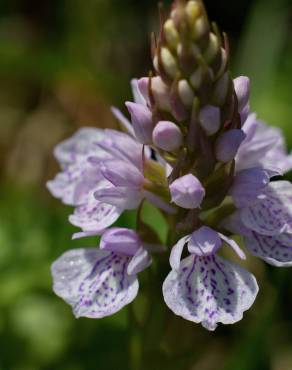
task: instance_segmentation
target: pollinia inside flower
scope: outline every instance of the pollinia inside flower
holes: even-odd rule
[[[154,258],[169,258],[169,272],[162,286],[165,303],[176,314],[214,331],[218,323],[231,324],[241,320],[244,311],[251,307],[259,290],[255,277],[239,265],[220,256],[222,247],[231,249],[241,259],[246,258],[242,248],[233,240],[233,235],[242,235],[246,251],[274,266],[292,266],[292,185],[286,181],[273,181],[273,177],[280,176],[292,168],[292,156],[287,154],[281,132],[257,119],[255,113],[250,112],[249,100],[250,80],[242,76],[232,79],[229,69],[229,57],[228,40],[208,18],[203,3],[197,0],[178,0],[173,3],[170,15],[162,19],[159,36],[152,38],[153,70],[148,76],[132,80],[134,102],[126,102],[130,120],[114,107],[113,112],[124,128],[123,132],[108,129],[84,128],[56,147],[54,154],[63,170],[47,185],[52,194],[75,209],[69,219],[71,223],[81,229],[73,238],[101,235],[99,248],[69,250],[52,264],[54,292],[71,305],[76,317],[100,318],[114,313],[133,301],[138,292],[138,274],[150,266]],[[162,245],[149,224],[147,228],[141,217],[141,210],[147,200],[161,211],[169,225],[170,245]],[[137,208],[137,229],[133,230],[113,226],[123,211]]]

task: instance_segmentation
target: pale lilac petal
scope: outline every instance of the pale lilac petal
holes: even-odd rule
[[[234,79],[234,86],[238,101],[238,108],[241,113],[243,109],[248,103],[250,92],[250,82],[249,78],[244,76],[241,76]]]
[[[248,135],[240,147],[236,157],[236,171],[253,167],[261,166],[266,169],[274,168],[275,166],[282,172],[286,172],[292,169],[292,156],[287,154],[284,138],[282,132],[279,128],[268,126],[264,122],[257,120],[255,114],[250,114],[243,127],[243,131]]]
[[[242,124],[244,124],[248,118],[248,117],[250,113],[250,105],[248,104],[241,110],[240,115]]]
[[[281,234],[277,236],[267,236],[252,232],[252,235],[249,237],[245,237],[244,240],[246,248],[254,255],[262,259],[268,263],[275,266],[281,267],[285,267],[292,266],[292,234]]]
[[[78,318],[79,317],[100,318],[114,314],[132,301],[136,297],[138,290],[138,281],[135,275],[131,276],[127,275],[127,268],[129,261],[129,257],[116,254],[110,251],[95,249],[77,249],[65,252],[62,256],[57,259],[52,266],[53,286],[54,292],[72,306],[74,315]]]
[[[104,139],[99,142],[98,146],[108,153],[114,159],[118,159],[128,161],[134,165],[141,170],[142,168],[142,161],[143,145],[139,143],[127,134],[120,132],[115,130],[107,129],[105,131],[105,135]]]
[[[263,197],[259,199],[247,207],[242,209],[240,212],[242,223],[248,228],[264,235],[277,235],[284,232],[292,233],[292,184],[286,181],[271,182],[263,191]]]
[[[73,233],[72,238],[72,240],[76,240],[82,238],[94,236],[100,235],[101,232],[99,230],[98,232],[94,231],[83,231],[81,232]]]
[[[95,198],[101,202],[110,204],[115,206],[121,209],[136,209],[139,205],[143,198],[141,189],[133,189],[126,187],[112,187],[114,188],[109,188],[97,190],[94,194]]]
[[[255,277],[243,268],[220,257],[215,255],[204,257],[200,257],[192,255],[182,261],[178,271],[172,270],[163,283],[163,291],[164,299],[169,308],[177,315],[196,323],[200,323],[209,330],[214,330],[218,323],[231,324],[236,322],[242,319],[243,312],[250,308],[256,297],[258,290],[258,286]]]
[[[136,138],[140,143],[145,144],[152,144],[152,132],[154,127],[152,117],[152,113],[148,107],[144,105],[131,102],[125,102],[126,106],[131,116],[131,119]]]
[[[182,253],[185,246],[188,242],[190,238],[190,235],[187,235],[179,240],[172,248],[170,255],[170,265],[173,270],[178,270],[180,265]]]
[[[54,150],[54,154],[56,158],[62,167],[63,168],[77,161],[85,155],[87,155],[92,147],[92,144],[99,142],[104,136],[104,130],[92,127],[83,127],[76,132],[71,138],[65,140],[56,146]]]
[[[132,79],[131,82],[132,92],[134,99],[135,102],[139,104],[145,105],[146,106],[147,104],[145,99],[139,88],[138,83],[138,79]]]
[[[64,204],[71,205],[75,205],[74,198],[75,183],[74,185],[73,181],[72,183],[66,173],[58,173],[54,179],[49,181],[48,181],[46,185],[51,194],[56,198],[61,199]]]
[[[127,271],[128,275],[134,275],[144,270],[151,265],[152,261],[151,257],[148,251],[142,247],[140,247],[130,261],[128,265]]]
[[[104,177],[114,185],[119,187],[136,187],[138,188],[142,186],[144,179],[144,177],[137,167],[130,163],[125,161],[117,160],[109,160],[101,163],[101,171]]]
[[[188,248],[189,252],[198,256],[207,256],[215,253],[219,249],[222,244],[222,242],[218,233],[212,229],[206,226],[203,226],[191,234],[190,239],[188,243]]]
[[[219,136],[215,144],[215,153],[217,160],[226,163],[232,160],[236,155],[241,144],[245,138],[245,134],[243,130],[237,129],[234,129],[227,131]]]
[[[129,256],[134,256],[141,247],[142,243],[137,233],[133,230],[126,228],[121,228],[117,227],[115,228],[111,228],[105,231],[102,236],[100,242],[100,248],[103,249],[109,250],[113,252],[120,253]]]
[[[68,166],[64,171],[56,175],[56,177],[52,180],[47,182],[47,187],[53,196],[62,200],[62,202],[68,205],[74,205],[74,206],[82,204],[87,201],[88,193],[89,195],[90,190],[97,186],[97,185],[103,178],[103,177],[98,166],[93,166],[86,160],[80,160],[76,163]]]
[[[93,231],[97,234],[101,233],[105,229],[113,224],[119,217],[123,211],[123,210],[112,205],[100,202],[94,198],[92,193],[87,203],[76,208],[73,214],[69,216],[69,222],[75,226],[80,227],[84,231]]]
[[[132,125],[131,124],[131,123],[120,110],[114,107],[111,107],[111,110],[116,119],[118,120],[126,131],[127,132],[132,136],[134,137],[134,130]]]
[[[242,249],[239,246],[233,239],[227,237],[223,234],[222,233],[218,233],[221,239],[233,249],[238,256],[240,258],[244,260],[246,259],[246,256]]]
[[[239,208],[247,206],[250,202],[255,200],[269,182],[270,178],[268,172],[260,168],[252,168],[245,170],[243,170],[236,174],[232,186],[229,191],[229,195],[231,195],[236,206]]]

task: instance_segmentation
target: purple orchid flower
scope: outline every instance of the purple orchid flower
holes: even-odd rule
[[[243,253],[235,242],[207,227],[204,226],[193,233],[179,240],[177,244],[173,247],[170,258],[170,262],[172,269],[163,284],[163,293],[165,301],[169,308],[176,314],[188,320],[199,323],[209,330],[214,330],[219,322],[226,324],[231,324],[241,320],[243,312],[251,307],[254,301],[258,292],[258,288],[255,277],[243,268],[220,257],[216,253],[224,242],[233,248],[242,259],[244,257]],[[191,255],[181,260],[182,251],[186,245]]]
[[[114,228],[106,231],[101,238],[100,249],[94,248],[69,250],[56,260],[52,266],[53,286],[54,292],[72,306],[75,317],[82,317],[99,318],[111,315],[118,311],[131,302],[137,296],[139,285],[138,280],[136,275],[151,265],[151,258],[148,252],[144,247],[139,237],[134,231],[123,228]]]

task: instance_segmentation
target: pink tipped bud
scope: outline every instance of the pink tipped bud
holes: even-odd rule
[[[168,121],[160,121],[155,127],[153,131],[153,141],[154,143],[157,147],[166,151],[172,151],[177,149],[181,146],[183,141],[183,137],[181,132],[178,126],[172,122]]]
[[[219,136],[215,144],[215,153],[217,160],[226,163],[233,159],[236,155],[239,148],[243,140],[245,139],[246,135],[242,130],[238,129],[233,129],[226,132]]]
[[[152,144],[152,133],[153,129],[152,114],[150,110],[144,105],[131,102],[126,102],[127,109],[131,115],[131,119],[136,137],[139,142],[143,144]]]
[[[238,105],[239,111],[240,113],[248,103],[250,92],[250,82],[249,78],[244,76],[237,77],[239,78],[234,79],[234,86],[238,101]]]
[[[170,105],[169,90],[166,84],[164,83],[160,77],[152,77],[151,80],[151,89],[155,103],[158,107],[160,109],[166,111],[170,111]],[[144,77],[138,80],[138,88],[148,104],[150,103],[149,92],[149,88],[148,86],[149,82],[149,78]]]
[[[190,209],[194,209],[199,207],[205,195],[205,191],[202,185],[198,179],[192,174],[188,174],[177,179],[169,186],[172,199],[174,203],[183,208]]]
[[[201,110],[199,116],[200,123],[202,127],[208,136],[215,134],[219,129],[220,127],[220,109],[217,107],[209,105],[205,105]]]

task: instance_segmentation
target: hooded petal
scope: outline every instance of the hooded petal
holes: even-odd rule
[[[267,235],[277,235],[284,232],[292,233],[292,184],[287,181],[280,181],[276,182],[273,182],[268,185],[263,192],[263,196],[259,199],[247,207],[242,209],[240,212],[242,223],[248,228],[260,234]]]
[[[244,238],[245,246],[250,252],[252,254],[262,259],[268,263],[275,266],[281,267],[285,267],[292,266],[292,234],[281,234],[277,236],[267,236],[252,232],[252,236]]]
[[[102,236],[100,243],[100,248],[103,249],[109,250],[116,253],[120,253],[131,257],[135,255],[140,248],[142,244],[141,240],[138,234],[134,230],[126,228],[115,227],[107,230]]]
[[[128,162],[119,160],[109,160],[101,163],[101,171],[104,177],[114,185],[124,187],[135,187],[140,188],[143,184],[144,178],[141,172],[135,166]]]
[[[122,209],[134,209],[138,207],[143,197],[141,189],[133,189],[126,187],[113,187],[111,188],[106,188],[95,191],[94,195],[96,199],[101,202],[110,204]]]
[[[115,130],[107,129],[105,131],[105,136],[103,140],[99,143],[99,147],[100,147],[106,152],[111,155],[113,159],[118,159],[128,161],[134,165],[141,170],[142,168],[142,161],[143,145],[134,140],[133,138],[126,134]]]
[[[129,303],[136,297],[138,290],[138,281],[135,275],[129,276],[127,272],[129,257],[114,253],[109,251],[96,249],[78,249],[65,252],[62,256],[57,259],[52,266],[53,286],[54,292],[72,306],[74,315],[77,317],[101,318],[115,313]]]
[[[192,255],[182,261],[178,271],[172,270],[167,277],[163,284],[163,293],[165,301],[169,308],[176,314],[188,320],[199,323],[209,330],[215,330],[217,323],[232,324],[242,319],[243,312],[250,308],[256,297],[258,290],[258,286],[255,277],[243,268],[220,257],[215,255],[204,257],[200,257]]]
[[[222,244],[219,233],[212,229],[206,226],[203,226],[191,234],[190,239],[188,243],[188,248],[189,252],[194,254],[197,256],[205,256],[213,254],[219,249]]]

